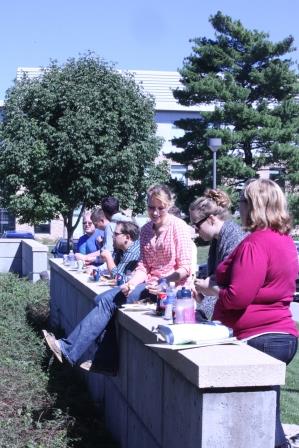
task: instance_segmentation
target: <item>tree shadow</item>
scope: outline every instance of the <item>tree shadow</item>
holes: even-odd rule
[[[57,414],[57,410],[61,410],[64,415],[62,420],[67,428],[67,434],[69,442],[67,446],[74,448],[93,448],[96,446],[103,448],[118,448],[118,444],[114,442],[111,436],[105,428],[104,421],[104,417],[102,411],[91,398],[82,376],[78,371],[67,364],[60,364],[52,354],[51,350],[46,350],[46,354],[43,358],[41,368],[47,372],[49,379],[47,389],[48,392],[53,399],[52,408],[40,409],[33,412],[33,419],[37,422],[54,420]],[[49,308],[47,304],[38,304],[29,304],[26,309],[26,317],[28,325],[41,337],[41,330],[49,328]]]

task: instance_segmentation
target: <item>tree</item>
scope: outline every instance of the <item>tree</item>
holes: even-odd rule
[[[21,222],[35,223],[51,219],[61,213],[70,239],[85,207],[91,207],[99,203],[104,195],[117,195],[123,207],[130,207],[137,211],[143,210],[145,191],[153,179],[165,180],[168,175],[165,165],[155,167],[154,161],[162,144],[155,135],[154,107],[152,99],[137,85],[129,74],[123,75],[105,62],[90,53],[76,59],[70,59],[61,67],[54,61],[43,71],[41,76],[32,80],[25,77],[8,90],[5,101],[5,114],[1,129],[0,169],[2,204],[20,218]],[[72,225],[74,212],[80,207],[80,213],[76,224]]]
[[[294,50],[292,36],[274,44],[268,40],[268,34],[254,30],[250,31],[244,28],[240,21],[234,21],[229,17],[218,12],[209,19],[215,30],[215,39],[201,38],[193,39],[192,54],[185,59],[181,73],[183,88],[175,90],[174,95],[180,104],[189,106],[205,104],[211,105],[211,111],[201,112],[199,119],[184,119],[176,121],[175,125],[185,131],[184,136],[173,140],[174,144],[184,151],[168,155],[176,161],[190,166],[189,175],[191,179],[201,181],[191,186],[191,193],[201,194],[204,189],[211,186],[212,154],[207,145],[207,137],[221,137],[223,144],[217,153],[217,179],[220,184],[235,187],[249,177],[255,177],[258,170],[264,165],[284,166],[284,177],[294,186],[299,183],[299,150],[298,146],[299,114],[299,105],[295,98],[299,91],[297,74],[292,68],[292,62],[285,55]]]

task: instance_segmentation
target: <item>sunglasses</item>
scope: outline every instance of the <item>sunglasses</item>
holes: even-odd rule
[[[118,236],[124,234],[123,232],[114,232],[113,234],[114,236]]]
[[[199,230],[201,226],[209,217],[209,216],[206,217],[194,223],[193,222],[193,226],[197,228],[197,230]]]

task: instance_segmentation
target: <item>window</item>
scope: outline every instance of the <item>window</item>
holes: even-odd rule
[[[7,230],[15,230],[15,217],[9,213],[6,209],[2,208],[0,208],[0,234],[2,235],[3,232]]]
[[[171,165],[171,177],[181,182],[185,185],[187,185],[187,179],[186,175],[187,171],[187,166],[183,165]]]
[[[50,234],[50,223],[40,223],[42,224],[34,225],[34,232],[37,234]]]

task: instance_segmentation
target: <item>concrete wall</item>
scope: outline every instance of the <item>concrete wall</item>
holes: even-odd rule
[[[2,238],[0,241],[0,272],[4,273],[9,272],[13,272],[22,277],[28,277],[29,280],[35,282],[41,277],[39,276],[40,272],[47,270],[47,266],[48,260],[47,256],[48,250],[47,246],[41,244],[35,240]]]
[[[120,309],[117,316],[120,352],[120,365],[119,374],[115,377],[105,377],[99,374],[83,372],[94,400],[100,403],[104,410],[106,425],[122,448],[162,448],[170,446],[174,448],[248,448],[253,447],[274,448],[275,411],[276,394],[268,386],[284,383],[286,365],[244,344],[203,347],[183,350],[171,350],[164,345],[157,347],[156,337],[151,330],[152,326],[163,322],[163,319],[146,312],[127,311]],[[101,287],[88,279],[87,274],[74,272],[61,265],[61,260],[51,260],[51,311],[52,323],[65,329],[68,334],[93,306],[93,297],[102,291]],[[89,358],[88,353],[84,353],[80,362]]]

